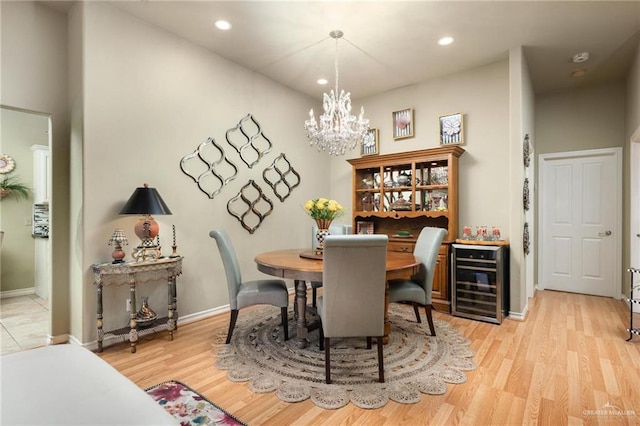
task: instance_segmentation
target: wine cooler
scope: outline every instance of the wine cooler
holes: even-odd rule
[[[499,324],[508,316],[509,308],[509,298],[508,245],[486,245],[452,244],[452,314],[456,316],[485,321]]]

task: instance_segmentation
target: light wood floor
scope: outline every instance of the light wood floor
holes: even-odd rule
[[[421,403],[411,405],[403,405],[391,401],[379,410],[363,410],[350,405],[338,410],[325,410],[318,408],[310,401],[292,404],[282,402],[273,394],[253,394],[244,383],[227,382],[224,371],[215,370],[211,344],[223,344],[228,324],[228,314],[179,327],[173,342],[169,342],[164,332],[141,342],[137,354],[131,354],[126,343],[107,347],[101,356],[142,388],[173,379],[183,382],[251,425],[339,425],[343,424],[380,425],[423,425],[430,424],[509,425],[533,424],[548,425],[581,424],[640,424],[640,338],[636,335],[632,342],[627,342],[628,310],[624,302],[611,299],[542,290],[530,302],[527,321],[507,320],[500,326],[436,313],[436,317],[448,321],[470,339],[478,369],[467,373],[468,382],[458,385],[448,385],[447,393],[440,396],[423,395]]]

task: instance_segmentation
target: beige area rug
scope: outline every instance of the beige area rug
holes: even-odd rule
[[[293,403],[311,399],[316,405],[325,409],[336,409],[351,403],[361,408],[372,409],[384,406],[390,399],[400,403],[411,404],[419,402],[423,394],[446,394],[448,384],[459,384],[467,381],[464,371],[475,370],[474,353],[469,347],[469,341],[446,321],[434,318],[437,337],[428,336],[428,324],[416,323],[414,313],[392,304],[390,308],[391,332],[389,343],[384,346],[385,383],[378,383],[377,352],[373,343],[371,351],[366,349],[366,339],[331,339],[331,376],[333,383],[328,386],[325,382],[324,351],[318,350],[318,330],[309,333],[307,348],[298,349],[295,339],[295,323],[291,311],[289,322],[289,341],[284,342],[279,309],[266,307],[247,312],[241,312],[230,345],[214,344],[215,367],[227,371],[227,379],[234,382],[248,382],[249,389],[256,393],[275,392],[280,400]],[[308,313],[308,319],[313,322],[317,317]]]

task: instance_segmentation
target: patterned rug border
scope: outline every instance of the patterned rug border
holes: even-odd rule
[[[440,395],[447,392],[447,383],[459,384],[467,381],[464,371],[474,370],[477,366],[472,359],[476,354],[469,347],[470,343],[459,331],[444,320],[434,319],[437,337],[429,336],[427,323],[417,323],[413,312],[391,305],[389,312],[392,328],[389,345],[385,345],[385,383],[377,383],[377,358],[375,353],[354,349],[352,343],[332,342],[332,385],[324,384],[324,353],[317,350],[317,330],[309,334],[307,348],[299,350],[294,339],[284,342],[278,309],[267,306],[256,309],[240,315],[231,343],[225,346],[223,335],[217,336],[212,349],[216,368],[227,371],[227,380],[234,382],[248,382],[248,388],[255,393],[275,392],[277,397],[284,402],[300,402],[310,398],[319,408],[336,409],[344,406],[350,402],[361,408],[372,409],[383,407],[390,399],[399,403],[412,404],[419,402],[422,394]],[[295,322],[290,309],[290,336],[295,336]],[[309,320],[317,319],[313,315]]]
[[[200,393],[188,385],[178,380],[168,380],[149,387],[143,390],[148,394],[157,402],[162,405],[165,410],[184,425],[198,424],[227,425],[235,425],[248,426],[248,425],[226,410],[210,400]],[[203,423],[200,421],[191,421],[188,423],[184,423],[184,417],[179,416],[167,409],[166,405],[163,405],[159,400],[149,393],[163,386],[169,385],[170,384],[176,384],[181,386],[190,392],[198,396],[203,401],[209,404],[234,422],[230,422],[223,418],[220,422],[214,419],[214,423]]]

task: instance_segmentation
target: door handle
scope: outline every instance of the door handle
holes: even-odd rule
[[[604,237],[605,236],[610,236],[612,233],[612,231],[608,230],[604,232],[600,232],[599,231],[598,236]]]

